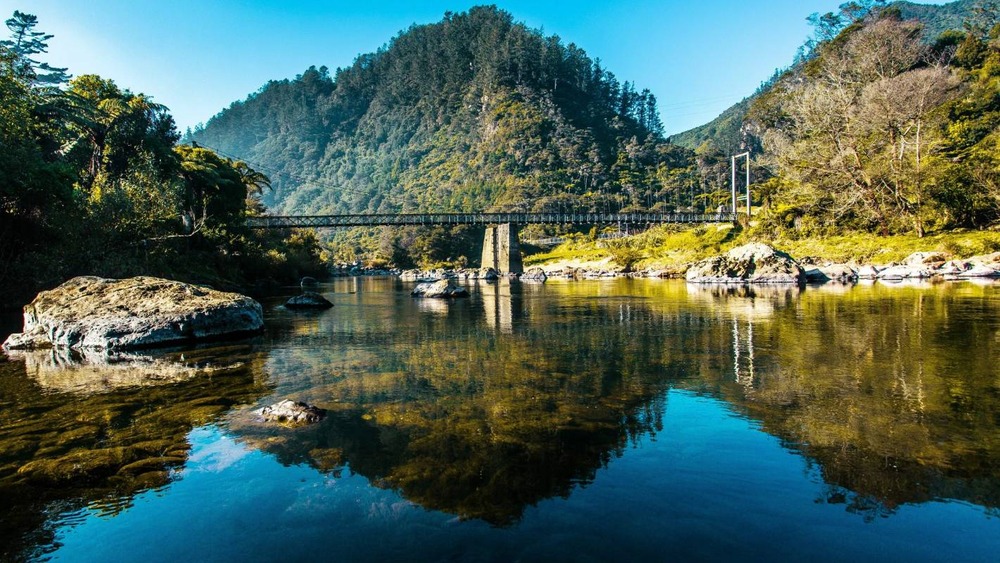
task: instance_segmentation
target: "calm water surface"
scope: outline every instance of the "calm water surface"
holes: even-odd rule
[[[322,288],[336,307],[321,313],[295,313],[268,302],[266,335],[245,343],[120,358],[33,354],[0,362],[0,558],[63,561],[274,561],[310,557],[324,560],[541,561],[721,560],[997,561],[1000,538],[1000,285],[959,284],[915,287],[715,288],[648,280],[472,285],[473,298],[451,302],[411,299],[408,285],[393,279],[341,279]],[[252,411],[285,398],[307,401],[329,410],[321,424],[301,428],[265,427]]]

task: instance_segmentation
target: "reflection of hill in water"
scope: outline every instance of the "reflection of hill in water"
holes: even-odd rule
[[[448,315],[399,312],[393,324],[375,332],[376,323],[364,323],[365,330],[355,330],[332,318],[313,332],[322,346],[275,349],[266,367],[279,391],[330,409],[331,415],[318,426],[285,431],[257,425],[248,412],[231,416],[230,428],[240,439],[277,455],[285,463],[305,462],[324,470],[336,470],[345,464],[377,485],[391,487],[423,506],[504,525],[519,519],[524,508],[548,497],[568,495],[575,484],[592,480],[596,472],[632,440],[657,430],[665,407],[661,398],[671,382],[684,375],[676,366],[663,365],[651,331],[653,318],[617,299],[611,311],[600,305],[588,313],[557,299],[536,300],[526,307],[510,303],[522,297],[516,289],[498,288],[508,302],[486,309],[483,301],[449,304]],[[544,323],[524,321],[529,315],[546,319]],[[479,293],[479,300],[493,299],[497,294]],[[514,309],[509,318],[497,322],[497,316]]]
[[[390,323],[348,320],[349,315],[323,317],[314,324],[312,345],[274,348],[266,366],[279,395],[301,398],[332,410],[332,416],[320,426],[287,433],[264,429],[236,415],[232,429],[247,442],[277,454],[286,463],[305,462],[326,471],[345,466],[423,505],[500,524],[516,520],[524,508],[548,497],[568,494],[576,483],[585,482],[638,436],[656,431],[663,414],[663,392],[672,385],[721,396],[818,465],[831,487],[829,499],[866,513],[938,497],[961,499],[996,507],[999,483],[996,423],[987,413],[998,412],[995,370],[963,358],[967,350],[991,346],[997,338],[996,322],[951,324],[952,309],[978,304],[986,318],[996,318],[997,305],[968,294],[982,289],[958,287],[923,290],[863,288],[840,293],[782,288],[706,288],[619,280],[612,283],[553,284],[479,290],[467,304],[453,303],[439,313],[425,314],[401,301]],[[386,312],[361,309],[357,313],[384,317]]]
[[[253,357],[244,355],[247,364],[188,379],[188,371],[213,364],[206,353],[189,353],[185,363],[170,360],[171,355],[139,356],[132,375],[123,359],[93,358],[89,364],[64,356],[39,353],[27,360],[32,377],[25,374],[25,362],[0,360],[0,497],[4,500],[0,515],[0,560],[24,557],[28,551],[51,543],[56,522],[61,515],[91,503],[103,512],[116,513],[128,507],[135,493],[167,484],[186,459],[190,447],[186,436],[193,427],[209,422],[235,404],[251,402],[269,391],[256,382]],[[134,375],[148,372],[157,375],[157,385],[136,388]],[[234,347],[219,350],[232,360]],[[91,386],[87,378],[96,377],[98,382]],[[177,373],[182,381],[171,380]]]

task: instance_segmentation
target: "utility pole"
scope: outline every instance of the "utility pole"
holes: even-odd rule
[[[750,178],[750,154],[749,151],[731,157],[731,183],[732,209],[735,217],[737,210],[736,166],[737,159],[742,158],[746,158],[746,195],[747,215],[749,220],[751,213]]]

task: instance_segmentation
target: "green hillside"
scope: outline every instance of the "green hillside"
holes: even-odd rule
[[[377,52],[359,56],[351,67],[334,71],[312,67],[293,80],[272,81],[245,100],[233,104],[190,135],[193,141],[254,163],[270,175],[274,189],[264,200],[274,212],[299,213],[578,209],[596,210],[691,204],[692,190],[670,190],[684,181],[680,171],[689,170],[691,154],[664,141],[654,95],[618,78],[579,48],[515,22],[511,15],[493,7],[476,7],[463,14],[446,14],[442,22],[409,27]]]

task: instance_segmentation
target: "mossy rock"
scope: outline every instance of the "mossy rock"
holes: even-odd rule
[[[167,471],[150,471],[137,476],[132,479],[131,486],[136,490],[152,489],[166,485],[170,482],[170,473]]]
[[[118,475],[138,475],[154,471],[161,471],[167,467],[182,465],[186,462],[186,458],[178,457],[160,456],[162,457],[153,457],[140,460],[121,467],[118,471]]]
[[[136,456],[135,451],[128,447],[108,448],[76,451],[61,457],[49,459],[41,459],[29,462],[18,470],[18,475],[35,484],[62,485],[89,482],[114,474],[122,467],[134,461]]]

